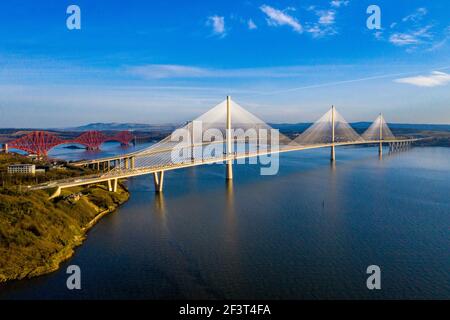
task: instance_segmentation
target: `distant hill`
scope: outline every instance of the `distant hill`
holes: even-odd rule
[[[59,129],[51,128],[53,129],[11,128],[0,128],[0,134],[21,135],[34,130],[44,130],[56,132],[61,131],[83,132],[92,130],[103,131],[123,131],[127,130],[147,132],[163,132],[172,131],[181,126],[183,124],[150,124],[128,123],[92,123],[82,126]],[[428,131],[450,132],[450,124],[414,124],[392,123],[388,123],[389,127],[394,130],[405,130]],[[313,123],[269,123],[269,125],[283,132],[302,132]],[[371,124],[371,122],[355,122],[350,124],[354,129],[360,132],[368,128]]]
[[[407,130],[430,131],[441,131],[450,132],[450,125],[442,124],[414,124],[392,123],[388,123],[389,128],[393,130]],[[294,124],[280,123],[271,123],[270,126],[284,132],[301,132],[308,128],[313,123],[298,123]],[[370,122],[353,122],[355,123],[350,123],[352,127],[358,131],[362,131],[368,128],[372,123]]]
[[[145,131],[164,130],[168,130],[175,129],[177,126],[174,124],[150,125],[151,124],[125,123],[92,123],[85,125],[76,127],[66,128],[63,130],[72,131],[88,131],[92,130],[101,131],[123,131],[127,130],[138,131]]]

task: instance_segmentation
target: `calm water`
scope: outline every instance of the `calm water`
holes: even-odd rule
[[[102,219],[89,233],[86,241],[60,270],[49,275],[0,286],[0,298],[144,298],[148,299],[175,298],[272,298],[276,299],[333,298],[450,298],[450,148],[415,148],[409,151],[385,156],[379,161],[376,148],[337,148],[337,164],[330,166],[328,149],[282,154],[279,174],[275,176],[259,176],[259,167],[252,165],[234,166],[235,178],[231,186],[224,181],[224,165],[211,165],[166,173],[163,195],[155,195],[151,176],[129,179],[128,184],[131,193],[131,199],[116,212]],[[66,269],[69,264],[80,265],[82,272],[82,290],[77,292],[66,290]],[[382,290],[374,292],[366,289],[366,267],[372,264],[380,265],[382,272]],[[118,146],[109,145],[109,152],[117,152]]]

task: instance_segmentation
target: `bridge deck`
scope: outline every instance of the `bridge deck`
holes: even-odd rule
[[[312,145],[286,146],[280,149],[270,150],[259,150],[256,152],[247,152],[228,155],[222,155],[217,157],[196,159],[178,163],[171,163],[163,165],[140,168],[128,169],[115,169],[109,172],[69,179],[59,180],[30,187],[31,190],[36,190],[54,188],[66,188],[103,182],[115,179],[122,179],[137,176],[155,173],[156,172],[172,170],[215,163],[222,163],[235,160],[272,154],[289,152],[313,149],[323,148],[335,146],[343,146],[388,143],[415,142],[421,139],[398,139],[394,140],[378,140],[334,143],[316,144]],[[128,157],[149,155],[136,152],[125,155],[93,160],[83,163],[94,163]]]

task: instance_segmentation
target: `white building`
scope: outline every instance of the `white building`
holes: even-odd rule
[[[9,165],[7,169],[7,172],[10,174],[29,174],[34,175],[36,172],[36,166],[33,164],[16,164],[12,165]]]

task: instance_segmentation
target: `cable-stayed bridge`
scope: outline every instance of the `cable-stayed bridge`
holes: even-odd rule
[[[153,174],[156,192],[162,192],[165,172],[172,170],[215,163],[226,163],[226,179],[233,179],[233,163],[240,163],[253,159],[273,156],[281,153],[320,148],[330,148],[330,160],[335,162],[336,156],[335,150],[336,146],[375,144],[379,145],[379,155],[382,156],[383,144],[388,144],[391,150],[405,148],[418,139],[395,137],[381,114],[363,134],[359,135],[348,123],[337,110],[333,107],[324,115],[301,134],[292,139],[282,134],[232,100],[228,98],[194,120],[179,128],[166,138],[147,148],[139,151],[119,156],[79,162],[74,164],[80,166],[93,166],[100,172],[96,174],[55,181],[31,187],[32,190],[55,188],[56,190],[52,197],[58,196],[63,188],[106,182],[110,191],[116,191],[118,180],[141,175]]]

